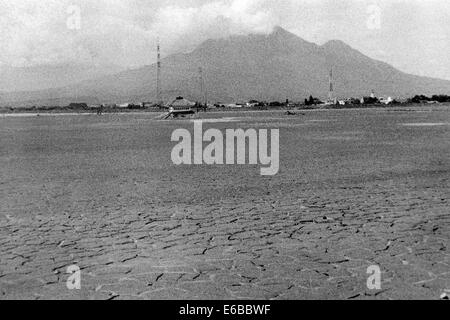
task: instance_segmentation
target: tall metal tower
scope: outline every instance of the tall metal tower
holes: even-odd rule
[[[157,42],[157,82],[156,87],[157,103],[160,107],[163,104],[161,90],[161,60],[160,45],[160,41],[158,37]]]
[[[328,97],[330,102],[334,100],[334,93],[333,76],[333,68],[330,69],[329,80],[329,97]]]

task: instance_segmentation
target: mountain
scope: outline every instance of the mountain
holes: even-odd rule
[[[341,41],[333,40],[321,46],[306,41],[277,26],[270,35],[254,34],[246,36],[233,36],[226,39],[207,40],[190,53],[172,55],[162,60],[162,78],[163,95],[166,100],[174,96],[182,95],[191,100],[200,100],[199,66],[203,68],[204,79],[208,93],[209,101],[220,102],[235,102],[256,99],[269,101],[290,99],[301,101],[310,95],[324,98],[328,95],[329,82],[328,78],[329,70],[333,67],[335,95],[341,97],[369,95],[373,89],[378,95],[400,97],[411,96],[417,94],[450,94],[450,81],[422,77],[406,74],[383,62],[371,59]],[[152,65],[98,78],[59,88],[33,92],[7,93],[0,94],[0,101],[11,103],[24,104],[50,102],[54,104],[84,99],[89,103],[98,102],[155,101],[156,73],[156,66]]]

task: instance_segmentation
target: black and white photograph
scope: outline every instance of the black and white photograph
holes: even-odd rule
[[[179,319],[195,315],[198,319],[231,316],[275,316],[278,302],[369,300],[450,300],[450,1],[441,0],[0,0],[0,300],[143,300],[176,303],[166,310]],[[206,301],[219,303],[212,307]]]

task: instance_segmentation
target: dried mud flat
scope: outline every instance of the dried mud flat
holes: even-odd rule
[[[384,299],[437,299],[450,290],[450,212],[450,111],[426,109],[420,111],[353,110],[306,112],[303,116],[289,117],[279,113],[257,113],[230,121],[230,115],[210,114],[208,118],[228,117],[227,121],[210,120],[203,126],[219,128],[280,128],[280,173],[274,177],[260,177],[258,166],[174,166],[170,160],[170,134],[178,127],[193,128],[190,121],[157,122],[151,119],[152,115],[125,115],[0,118],[0,193],[0,299]],[[81,268],[81,290],[66,289],[67,267],[74,264]],[[381,290],[369,290],[366,285],[369,265],[379,265],[382,271]]]

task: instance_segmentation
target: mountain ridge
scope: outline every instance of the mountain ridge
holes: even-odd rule
[[[335,93],[337,97],[344,97],[369,95],[372,90],[381,95],[397,97],[404,97],[416,94],[450,94],[450,81],[411,75],[405,73],[384,62],[372,59],[340,40],[332,40],[322,45],[311,43],[280,27],[276,27],[271,34],[237,35],[222,39],[212,39],[204,41],[191,52],[171,55],[162,60],[162,83],[164,100],[168,100],[175,96],[182,95],[192,100],[203,101],[200,90],[199,67],[203,69],[204,80],[207,88],[209,101],[226,103],[255,99],[269,101],[283,101],[287,99],[301,101],[310,95],[326,98],[328,94],[329,82],[328,78],[329,70],[333,67]],[[75,97],[91,97],[87,103],[112,102],[155,101],[156,95],[156,64],[88,80],[61,88],[19,93],[3,93],[0,101],[12,103],[42,103],[49,100],[60,103],[80,100]]]

